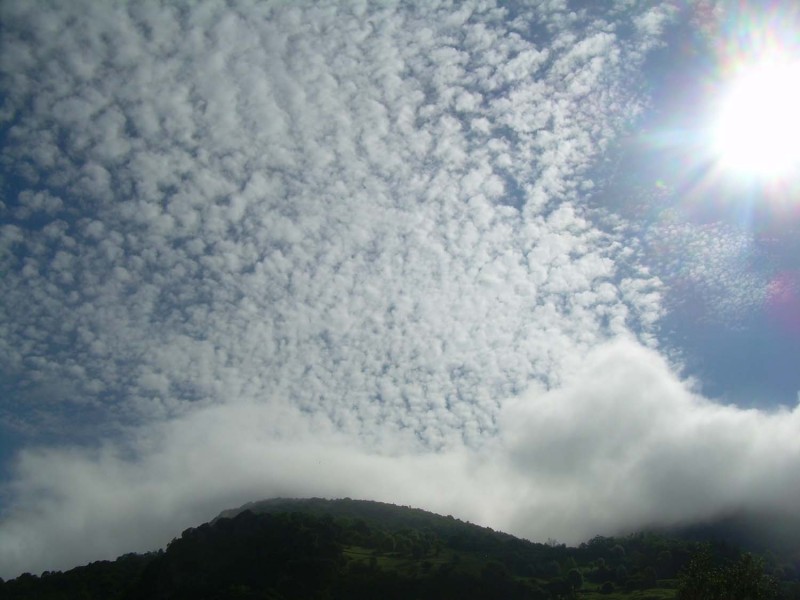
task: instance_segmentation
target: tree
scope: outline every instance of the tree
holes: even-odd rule
[[[619,565],[616,570],[615,573],[616,582],[619,584],[626,584],[628,577],[628,571],[624,565]]]
[[[562,572],[567,573],[572,569],[577,568],[577,564],[573,556],[568,556],[562,563]]]
[[[615,561],[619,561],[625,558],[626,553],[624,547],[619,544],[615,544],[610,550],[610,555]]]
[[[641,574],[642,580],[642,584],[644,588],[652,588],[657,587],[657,574],[655,569],[653,566],[649,566],[643,569]]]
[[[573,568],[567,573],[567,578],[573,590],[579,590],[583,585],[583,577],[581,573],[577,568]]]
[[[545,564],[544,572],[545,576],[549,578],[553,578],[558,577],[561,571],[561,568],[557,561],[551,560]]]
[[[764,571],[764,562],[762,558],[757,558],[750,554],[743,554],[737,562],[723,570],[723,581],[730,597],[752,600],[766,600],[778,597],[777,582],[771,577],[766,575]]]
[[[715,565],[710,547],[707,545],[694,555],[681,575],[677,598],[681,600],[771,600],[778,597],[777,581],[765,574],[763,560],[744,553],[737,560],[721,566]]]
[[[673,557],[670,550],[663,550],[659,552],[657,559],[658,571],[662,578],[667,578],[673,576]]]

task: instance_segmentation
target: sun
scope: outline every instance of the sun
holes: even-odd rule
[[[782,179],[800,174],[800,60],[773,59],[760,61],[740,70],[727,87],[719,105],[711,136],[713,151],[719,165],[723,170],[746,178],[769,179]]]

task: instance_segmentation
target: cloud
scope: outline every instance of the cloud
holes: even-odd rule
[[[559,390],[534,389],[502,405],[498,436],[479,449],[456,448],[441,452],[408,452],[409,441],[399,432],[378,446],[355,442],[324,419],[291,406],[260,403],[212,406],[137,432],[126,443],[85,450],[55,448],[24,451],[18,459],[13,484],[17,501],[0,527],[0,561],[3,577],[27,570],[62,568],[81,562],[161,546],[185,528],[212,517],[220,510],[257,498],[276,496],[362,497],[425,507],[541,541],[551,536],[574,544],[596,534],[706,518],[742,508],[789,511],[800,488],[800,445],[796,437],[800,408],[769,413],[713,404],[691,392],[655,351],[626,338],[599,346],[589,354],[583,367]]]
[[[684,222],[672,223],[664,218],[665,222],[654,225],[644,239],[653,269],[672,289],[668,302],[696,314],[698,319],[713,322],[723,322],[732,327],[754,308],[763,305],[767,297],[770,274],[764,269],[755,269],[753,265],[767,261],[765,252],[759,248],[753,233],[736,229],[723,223],[695,224]]]
[[[581,526],[581,520],[600,530],[619,530],[649,523],[670,524],[703,519],[744,507],[790,511],[800,480],[787,475],[800,458],[800,446],[792,433],[800,418],[800,407],[767,412],[717,404],[704,399],[676,377],[667,363],[655,352],[624,340],[594,350],[576,380],[563,388],[510,404],[505,413],[509,427],[505,432],[511,461],[520,473],[529,473],[531,487],[555,492],[544,507],[532,505],[531,517],[542,509],[553,517],[553,529],[580,530],[584,536],[593,532]]]
[[[622,39],[601,18],[569,12],[557,3],[513,14],[507,9],[478,3],[454,14],[448,7],[402,8],[389,5],[365,15],[345,7],[270,7],[243,2],[231,9],[210,1],[189,10],[124,5],[5,8],[4,69],[7,92],[3,112],[9,119],[3,163],[16,182],[9,192],[12,219],[3,227],[5,287],[2,306],[5,419],[72,411],[70,405],[92,406],[96,420],[127,423],[178,415],[199,405],[282,397],[307,410],[323,412],[343,429],[369,437],[377,421],[411,429],[431,448],[491,435],[499,399],[535,380],[558,385],[563,367],[595,343],[653,312],[639,301],[650,290],[616,285],[620,241],[588,220],[578,201],[579,178],[640,102],[624,85],[649,38],[637,34]]]

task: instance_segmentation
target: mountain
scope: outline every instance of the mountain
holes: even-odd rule
[[[100,598],[113,600],[170,599],[249,599],[272,600],[307,599],[478,599],[501,598],[535,600],[575,598],[648,598],[652,600],[675,598],[681,586],[683,598],[777,598],[776,580],[781,579],[780,598],[800,598],[799,564],[780,563],[773,556],[766,563],[722,542],[703,547],[700,543],[653,533],[642,533],[620,538],[596,537],[574,549],[556,543],[540,544],[455,519],[413,508],[362,500],[268,499],[224,512],[208,523],[186,530],[164,550],[143,555],[129,554],[112,561],[102,561],[61,573],[26,574],[0,585],[0,599]],[[711,596],[709,580],[717,587]]]
[[[719,540],[729,543],[751,552],[762,554],[769,553],[788,561],[800,561],[800,513],[774,512],[760,512],[737,510],[708,521],[691,523],[676,527],[660,529],[665,536],[697,541]]]

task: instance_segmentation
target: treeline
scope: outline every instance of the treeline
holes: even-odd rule
[[[767,600],[800,598],[797,563],[754,557],[724,543],[701,544],[654,534],[639,534],[621,538],[597,537],[573,549],[554,542],[539,544],[422,510],[363,500],[275,500],[249,505],[242,511],[230,511],[208,524],[186,530],[163,551],[142,555],[128,555],[59,573],[26,574],[0,585],[0,599],[104,599],[119,600],[204,598],[280,600],[297,599],[426,598],[466,600],[496,598],[539,600],[582,598],[651,598]]]

